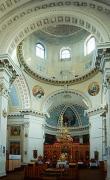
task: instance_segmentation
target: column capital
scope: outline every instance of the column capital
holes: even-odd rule
[[[0,95],[2,95],[8,98],[9,93],[9,89],[2,83],[0,83]]]
[[[100,50],[100,46],[99,49],[97,51],[97,55],[96,59],[95,66],[101,70],[102,72],[104,70],[105,64],[106,63],[110,61],[110,47],[106,47],[102,48],[102,46]]]

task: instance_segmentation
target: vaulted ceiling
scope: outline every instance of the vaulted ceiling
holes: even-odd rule
[[[17,56],[14,53],[17,47],[21,42],[23,40],[28,37],[33,33],[38,33],[38,31],[45,34],[45,41],[48,35],[54,38],[65,37],[65,40],[68,36],[70,37],[77,32],[84,31],[88,32],[88,34],[93,34],[97,39],[98,45],[103,44],[106,42],[110,42],[110,25],[109,21],[110,17],[110,0],[81,0],[77,1],[73,0],[15,0],[11,1],[5,0],[0,0],[0,54],[9,54],[13,60],[16,65],[20,67]],[[46,110],[62,103],[63,104],[65,100],[67,103],[72,102],[80,104],[86,107],[86,104],[84,103],[82,93],[80,97],[73,92],[67,93],[67,98],[64,94],[64,91],[60,91],[62,92],[57,94],[53,93],[48,97],[42,107],[45,107]],[[27,93],[30,90],[27,87],[27,91],[24,87],[24,93],[22,89],[22,94],[27,94],[26,97],[31,94]],[[27,99],[23,96],[22,100],[25,108],[25,99],[27,103]],[[30,101],[28,98],[28,107],[30,107],[29,102]],[[21,83],[22,85],[22,78],[20,78]],[[88,99],[85,103],[89,103]],[[15,86],[17,86],[15,81]],[[25,85],[26,88],[26,82]]]

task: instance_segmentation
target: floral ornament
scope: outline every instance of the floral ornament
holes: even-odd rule
[[[35,86],[34,86],[32,90],[33,96],[40,98],[43,96],[44,96],[44,90],[42,89],[43,88],[37,85]]]
[[[92,96],[94,96],[98,94],[100,89],[99,86],[100,85],[96,82],[92,82],[89,86],[88,89],[88,93]]]
[[[3,117],[6,118],[7,114],[6,110],[4,109],[2,113]]]

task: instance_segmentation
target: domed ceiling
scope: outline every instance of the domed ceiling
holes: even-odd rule
[[[24,66],[24,70],[32,77],[35,79],[48,83],[52,84],[57,85],[71,84],[78,83],[85,80],[95,73],[92,63],[93,57],[93,53],[89,56],[85,56],[84,53],[84,43],[86,39],[90,34],[90,33],[83,29],[79,27],[71,25],[61,24],[46,27],[33,33],[30,35],[20,43],[17,50],[17,54],[20,64]],[[43,59],[36,56],[36,43],[40,43],[44,46],[45,50],[45,58]],[[66,48],[69,49],[71,56],[69,59],[64,59],[63,61],[60,57],[60,52],[62,48]]]
[[[76,33],[81,30],[81,28],[76,26],[70,25],[62,24],[60,25],[50,26],[43,29],[42,31],[50,35],[57,37],[67,37],[71,36],[75,33]]]

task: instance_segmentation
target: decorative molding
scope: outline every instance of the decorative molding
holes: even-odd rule
[[[72,127],[68,127],[68,128],[70,132],[73,131],[82,130],[80,131],[87,129],[89,129],[89,125],[84,125],[86,126],[82,125],[84,126],[80,125],[82,126]],[[45,126],[46,128],[50,128],[51,130],[55,130],[55,131],[59,129],[55,126],[49,125],[46,121]]]
[[[7,72],[10,76],[10,83],[12,84],[16,77],[21,74],[21,70],[19,69],[18,68],[13,62],[9,56],[7,55],[9,54],[3,54],[5,55],[0,55],[0,70],[4,70],[7,71]]]
[[[73,130],[73,129],[70,131],[71,135],[80,135],[89,134],[89,124],[88,127],[76,129]],[[45,127],[45,133],[50,134],[56,135],[56,133],[57,129],[53,129],[53,128],[46,126]]]
[[[15,85],[19,90],[22,100],[22,107],[20,108],[25,109],[29,109],[30,107],[30,95],[29,90],[27,84],[25,80],[25,77],[21,76],[18,76],[15,80],[13,85]]]
[[[9,89],[7,89],[7,88],[2,82],[0,85],[0,95],[4,96],[8,98],[9,94]]]
[[[20,111],[19,112],[24,115],[29,114],[36,116],[34,115],[36,115],[40,117],[45,117],[47,115],[33,110],[22,110]]]
[[[103,44],[103,47],[99,46],[98,48],[99,48],[97,51],[97,55],[96,59],[95,66],[103,72],[104,71],[104,67],[106,62],[110,62],[110,45],[108,42],[107,44]]]
[[[24,115],[31,115],[29,114],[39,117],[37,116],[41,117],[45,117],[47,115],[36,111],[30,110],[25,109],[27,110],[25,110],[20,110],[19,112],[11,113],[8,115],[8,118],[17,117],[24,117]]]
[[[17,117],[23,117],[24,115],[19,112],[17,112],[13,113],[15,112],[8,114],[8,118]]]
[[[7,22],[3,23],[1,28],[0,31],[1,32],[5,30],[10,27],[13,23],[19,21],[20,19],[30,15],[37,12],[37,13],[41,13],[38,11],[50,10],[50,8],[53,10],[59,7],[60,8],[64,7],[66,8],[70,7],[74,7],[89,8],[95,10],[100,12],[98,13],[106,13],[104,14],[108,15],[110,14],[110,10],[107,5],[104,4],[104,7],[103,4],[96,2],[88,2],[88,1],[86,2],[82,0],[78,1],[74,1],[70,0],[69,1],[63,0],[59,0],[61,1],[44,2],[38,3],[38,6],[37,3],[32,3],[32,7],[30,6],[30,2],[29,4],[29,8],[27,5],[27,7],[24,11],[20,11],[20,13],[18,12],[9,19],[8,18]],[[0,9],[3,13],[8,7],[6,2],[5,2],[0,5]],[[9,8],[10,7],[13,5],[11,1]]]
[[[91,23],[89,19],[89,21],[84,18],[85,16],[81,18],[81,15],[80,17],[76,15],[73,14],[69,15],[61,14],[61,12],[58,16],[58,12],[56,15],[56,9],[54,10],[53,8],[54,13],[55,11],[54,16],[52,13],[52,17],[49,13],[47,16],[43,17],[41,17],[37,22],[35,18],[33,18],[33,22],[32,22],[23,28],[22,27],[22,31],[18,32],[18,33],[13,39],[10,45],[8,51],[10,55],[11,53],[21,41],[27,37],[27,35],[28,35],[35,31],[42,29],[46,27],[52,26],[57,24],[65,24],[70,25],[77,26],[86,30],[95,36],[100,43],[104,42],[104,35],[102,36],[103,33],[101,31],[98,26],[94,26],[95,23]],[[103,26],[102,27],[103,31],[106,33],[106,37],[107,36],[109,35],[108,34]],[[16,21],[20,18],[19,15],[14,15],[18,17],[14,20]],[[9,21],[13,22],[13,18]],[[6,27],[7,27],[6,23],[5,26]],[[25,17],[25,12],[24,15]]]
[[[6,118],[7,116],[7,111],[4,109],[2,113],[3,117]]]
[[[105,111],[105,107],[100,107],[90,110],[87,111],[89,117],[90,116],[94,116],[94,115],[103,113]]]

